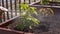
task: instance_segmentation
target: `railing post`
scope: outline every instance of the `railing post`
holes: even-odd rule
[[[2,5],[4,8],[4,0],[2,0]]]
[[[10,7],[11,11],[10,9],[11,13],[11,18],[13,18],[12,6],[12,0],[10,0]]]
[[[32,2],[29,0],[29,4]]]
[[[24,5],[25,3],[25,1],[27,0],[24,0]]]
[[[21,5],[21,0],[19,0],[19,10],[21,13],[21,9],[20,6],[21,8],[20,3]],[[20,15],[21,15],[21,14],[20,13]]]
[[[0,7],[1,5],[1,0],[0,1]]]
[[[36,2],[36,0],[33,1]]]
[[[15,16],[17,16],[17,5],[16,7],[17,3],[16,0],[15,1]]]
[[[8,0],[6,0],[6,7],[8,10]],[[9,13],[7,11],[7,19],[9,19]]]

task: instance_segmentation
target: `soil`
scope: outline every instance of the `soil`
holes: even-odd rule
[[[23,30],[19,29],[16,28],[17,23],[18,24],[15,20],[15,23],[13,23],[7,26],[6,28],[13,29],[14,30],[26,32],[33,33],[35,34],[36,32],[36,34],[44,32],[48,32],[49,30],[48,31],[49,27],[48,26],[44,24],[40,24],[36,26],[31,29],[29,27],[25,27]]]

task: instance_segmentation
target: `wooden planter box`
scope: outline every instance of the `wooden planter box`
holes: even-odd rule
[[[9,29],[4,28],[0,28],[0,34],[23,34],[23,32],[16,31]]]
[[[19,19],[19,16],[17,16],[13,18],[6,21],[2,23],[0,23],[0,33],[3,34],[34,34],[32,33],[25,32],[19,31],[15,31],[17,30],[7,28],[8,25],[14,23],[15,23],[15,21]]]
[[[29,32],[25,33],[27,32],[18,31],[11,29],[10,29],[5,26],[9,26],[8,25],[16,22],[14,21],[20,18],[17,18],[20,16],[16,16],[18,17],[15,17],[6,21],[7,22],[0,23],[0,33],[3,34],[35,34],[33,33],[27,33]],[[60,7],[58,6],[51,6],[39,5],[37,4],[36,6],[36,3],[32,3],[34,4],[30,4],[30,6],[38,8],[37,9],[38,12],[40,8],[49,8],[53,9],[55,16],[51,18],[59,18],[58,19],[57,23],[58,22],[60,22],[59,19],[60,21],[59,17],[60,13]],[[55,19],[56,20],[53,19],[53,21],[46,21],[49,20],[50,17],[46,17],[48,18],[45,17],[43,20],[40,19],[41,16],[38,15],[38,18],[37,16],[35,17],[41,21],[45,22],[49,22],[48,24],[50,24],[50,22],[56,22],[55,21],[57,20]],[[45,21],[43,21],[45,18],[48,19]],[[44,23],[46,24],[48,23]],[[56,16],[57,16],[58,17],[56,17]]]

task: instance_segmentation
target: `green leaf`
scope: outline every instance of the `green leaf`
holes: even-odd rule
[[[31,17],[26,19],[33,21],[33,23],[38,24],[40,23],[39,20],[33,17]]]
[[[25,16],[26,14],[26,12],[22,12],[21,15],[21,16]]]
[[[39,20],[35,19],[37,18],[32,18],[32,20],[35,24],[39,24]]]
[[[22,29],[24,29],[24,25],[23,24],[19,24],[15,27],[18,29],[24,30]]]
[[[20,4],[20,8],[23,10],[30,8],[29,7],[29,5],[27,4]]]
[[[37,14],[35,15],[39,14],[36,12],[36,8],[34,7],[30,7],[32,13]]]

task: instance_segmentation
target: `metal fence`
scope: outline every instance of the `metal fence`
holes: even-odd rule
[[[5,12],[5,17],[4,21],[5,21],[12,18],[16,16],[19,16],[19,10],[20,12],[19,5],[19,4],[24,3],[28,3],[29,4],[33,2],[39,1],[41,0],[0,0],[0,5],[8,9],[8,12]],[[3,22],[3,18],[1,21]]]

